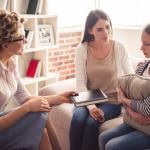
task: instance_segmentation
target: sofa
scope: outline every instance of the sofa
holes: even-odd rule
[[[49,112],[49,116],[56,132],[58,140],[62,148],[62,150],[69,150],[69,132],[71,120],[73,112],[74,105],[72,104],[64,103],[53,107],[50,113]],[[76,87],[75,78],[71,78],[73,79],[63,80],[65,81],[59,81],[57,82],[41,88],[39,91],[39,95],[54,95],[60,93],[64,91],[72,90],[76,90]],[[122,123],[123,122],[122,115],[121,115],[116,118],[105,122],[100,126],[99,131],[100,132],[101,132],[107,129],[118,125]],[[9,110],[15,106],[16,106],[16,102],[15,101],[11,101],[7,106],[5,110]],[[133,67],[135,70],[135,67],[139,61],[141,61],[144,59],[137,59],[133,61]]]
[[[69,150],[69,132],[71,120],[73,112],[74,104],[72,104],[64,103],[53,107],[49,115],[49,116],[54,127],[57,135],[58,140],[62,148],[62,150]],[[47,86],[40,89],[39,94],[40,95],[42,96],[47,95],[53,95],[60,93],[64,91],[71,90],[76,90],[75,78],[66,80],[62,81],[59,81],[50,85]],[[101,132],[107,129],[118,125],[122,123],[123,122],[122,115],[121,115],[116,118],[105,122],[100,126],[99,131],[100,132]]]

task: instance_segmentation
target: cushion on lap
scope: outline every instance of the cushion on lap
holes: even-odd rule
[[[120,87],[126,96],[127,98],[137,100],[141,100],[147,97],[148,96],[150,96],[150,78],[141,76],[136,74],[130,74],[128,75],[123,76],[119,79],[119,83]]]
[[[127,98],[135,100],[142,100],[147,97],[150,96],[150,78],[141,76],[136,74],[131,74],[123,76],[119,79],[119,83],[120,87],[126,96]],[[124,122],[138,130],[146,134],[150,135],[150,125],[142,125],[138,123],[129,116],[127,115],[129,114],[124,113],[123,119],[124,117]]]

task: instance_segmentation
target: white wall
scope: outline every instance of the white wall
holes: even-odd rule
[[[129,54],[129,56],[137,58],[141,58],[141,57],[143,58],[144,57],[140,49],[141,45],[141,29],[127,28],[114,28],[113,35],[114,39],[115,39],[120,42],[124,45]]]

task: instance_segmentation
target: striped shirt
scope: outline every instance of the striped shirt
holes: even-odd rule
[[[141,114],[148,116],[150,115],[150,96],[149,96],[145,98],[140,101],[132,100],[131,101],[131,108],[135,111],[140,113]],[[142,63],[139,63],[138,67],[137,68],[136,73],[140,75],[143,75],[144,71],[149,68],[146,68],[149,66],[150,60],[147,60]]]
[[[29,94],[26,89],[23,85],[21,81],[14,62],[13,59],[10,59],[7,67],[1,62],[0,63],[0,112],[4,110],[8,102],[14,98],[15,98],[18,103],[20,104],[24,102],[29,96]]]

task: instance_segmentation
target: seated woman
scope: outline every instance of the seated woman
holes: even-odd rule
[[[146,134],[142,133],[144,132],[139,131],[125,123],[124,123],[119,126],[108,130],[103,132],[99,137],[99,142],[100,150],[134,150],[134,149],[138,150],[142,150],[150,148],[150,135]],[[146,125],[150,124],[150,96],[149,96],[144,99],[140,101],[131,100],[125,97],[125,96],[121,90],[120,89],[118,95],[120,100],[125,106],[125,112],[134,120],[138,123],[146,126]],[[146,58],[150,58],[150,24],[148,24],[144,29],[141,36],[142,44],[141,49]],[[150,77],[150,60],[148,59],[142,63],[139,64],[136,71],[137,74],[145,76]]]
[[[85,29],[82,41],[77,47],[76,52],[76,79],[77,87],[78,91],[84,91],[96,89],[102,89],[107,95],[109,97],[108,101],[102,104],[90,105],[86,107],[80,107],[74,109],[73,117],[71,122],[70,135],[70,150],[98,150],[99,148],[98,144],[99,126],[105,121],[109,120],[118,116],[121,112],[121,107],[120,103],[118,103],[116,90],[118,79],[117,81],[117,77],[126,74],[132,73],[132,68],[128,66],[130,66],[126,50],[122,44],[112,39],[112,29],[110,17],[104,12],[100,10],[93,10],[88,14],[85,25]]]
[[[62,150],[58,143],[56,137],[55,132],[54,132],[49,120],[48,113],[51,109],[51,105],[58,104],[64,102],[70,102],[69,96],[73,94],[73,91],[63,93],[55,96],[30,96],[29,92],[26,89],[21,82],[13,56],[18,55],[23,55],[24,45],[26,42],[23,23],[24,23],[24,19],[14,12],[8,12],[0,9],[0,150],[19,150],[23,149],[34,150],[38,150],[39,148],[43,150],[51,150],[50,145],[49,138],[52,139],[53,137],[52,147],[56,150]],[[17,100],[20,106],[8,112],[5,112],[5,108],[9,101],[14,98]],[[47,135],[48,132],[51,135]]]

